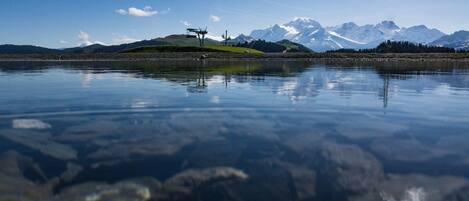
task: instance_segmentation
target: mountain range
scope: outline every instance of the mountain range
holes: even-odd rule
[[[281,25],[276,24],[265,29],[253,30],[249,36],[253,39],[259,39],[269,41],[289,40],[293,42],[301,44],[315,51],[320,52],[339,49],[360,49],[373,48],[383,42],[388,40],[395,41],[407,41],[417,43],[457,48],[458,49],[469,49],[469,33],[465,31],[457,32],[451,35],[447,35],[438,29],[430,28],[424,25],[413,26],[407,28],[398,26],[394,21],[385,21],[372,25],[363,25],[361,26],[351,22],[329,27],[322,26],[319,22],[309,18],[296,18],[292,21]]]
[[[408,28],[398,26],[394,21],[383,21],[376,24],[362,25],[358,25],[352,22],[345,23],[335,26],[324,26],[312,19],[308,18],[297,18],[287,23],[280,25],[277,24],[267,28],[254,30],[248,35],[242,34],[227,42],[230,44],[252,48],[269,49],[284,49],[286,52],[291,51],[309,52],[308,48],[316,52],[323,52],[331,50],[346,49],[371,49],[386,41],[405,41],[433,46],[445,47],[469,51],[469,31],[459,31],[452,34],[448,35],[439,30],[422,25],[413,26]],[[126,51],[137,48],[148,46],[198,46],[199,43],[197,39],[186,35],[170,35],[170,36],[126,44],[107,46],[96,44],[88,46],[63,49],[52,49],[34,46],[22,45],[0,45],[0,54],[20,54],[43,53],[113,53]],[[210,45],[220,45],[222,42],[207,38],[205,44]]]

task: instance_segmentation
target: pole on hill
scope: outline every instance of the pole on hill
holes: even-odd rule
[[[227,46],[228,45],[228,41],[232,39],[230,38],[232,37],[228,36],[228,31],[226,30],[224,35],[222,35],[222,37],[224,40],[224,45]]]

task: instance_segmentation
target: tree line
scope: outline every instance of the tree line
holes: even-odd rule
[[[361,49],[357,50],[353,49],[342,49],[330,51],[328,52],[337,53],[449,53],[462,52],[452,48],[435,46],[431,46],[420,44],[418,44],[406,41],[391,41],[389,40],[382,43],[375,48],[369,49]]]

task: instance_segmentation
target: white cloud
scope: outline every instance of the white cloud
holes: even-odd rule
[[[90,35],[88,33],[81,31],[80,32],[78,36],[78,37],[80,41],[80,45],[82,45],[87,46],[93,44],[90,40]]]
[[[158,11],[154,10],[150,7],[148,6],[144,7],[146,8],[140,9],[134,7],[130,7],[128,10],[129,15],[135,16],[138,17],[149,17],[158,14]]]
[[[68,44],[69,42],[64,40],[60,40],[59,43],[62,44]]]
[[[188,21],[180,20],[180,23],[187,27],[191,26],[191,25]]]
[[[125,35],[116,34],[112,34],[116,37],[113,40],[114,44],[124,44],[131,43],[139,41],[139,39],[132,38]]]
[[[105,45],[105,43],[98,41],[94,41],[94,43],[91,39],[90,35],[88,33],[81,31],[80,32],[78,36],[79,40],[80,41],[79,46],[87,46],[95,44],[98,44]]]
[[[154,10],[152,7],[148,6],[147,6],[142,9],[141,9],[134,7],[129,7],[127,10],[123,9],[117,9],[115,12],[121,15],[129,15],[137,17],[149,17],[158,14],[158,11]],[[169,10],[168,11],[169,13]]]
[[[129,13],[125,10],[123,9],[120,9],[116,10],[116,13],[123,15],[127,15]]]
[[[45,129],[49,129],[53,127],[49,124],[37,119],[14,119],[12,122],[12,127],[15,129],[40,129],[38,130]]]
[[[220,22],[221,21],[221,17],[214,15],[210,15],[210,20],[213,22]]]

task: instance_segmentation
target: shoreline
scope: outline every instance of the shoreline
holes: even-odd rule
[[[374,61],[430,61],[434,60],[439,61],[445,60],[452,61],[465,61],[469,62],[469,53],[285,53],[246,54],[226,53],[194,53],[189,52],[185,53],[111,53],[89,54],[0,54],[0,61],[51,61],[55,62],[66,61],[161,61],[181,61],[200,60],[203,56],[204,60],[262,60],[315,60],[328,59],[351,60]]]

